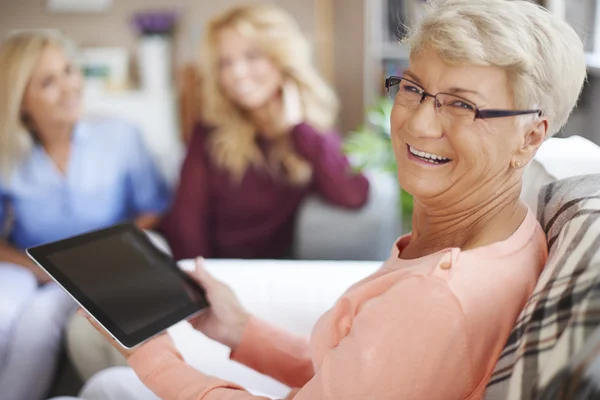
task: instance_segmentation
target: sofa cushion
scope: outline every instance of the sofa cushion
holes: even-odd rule
[[[549,256],[546,266],[502,353],[489,384],[485,399],[532,399],[569,360],[583,345],[586,339],[600,323],[600,175],[585,175],[553,182],[543,188],[539,195],[538,218],[548,238]]]
[[[580,136],[572,136],[567,138],[552,137],[547,139],[540,148],[524,173],[521,197],[533,211],[537,213],[538,197],[541,188],[547,184],[554,181],[587,174],[600,174],[600,147],[594,143]]]
[[[331,204],[318,196],[311,196],[302,203],[297,220],[294,242],[294,258],[305,260],[348,260],[385,261],[389,256],[391,246],[400,234],[400,217],[398,213],[398,185],[395,177],[387,173],[370,171],[366,173],[370,184],[368,202],[360,210],[347,210]]]

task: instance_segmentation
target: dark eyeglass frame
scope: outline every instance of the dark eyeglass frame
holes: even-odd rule
[[[532,114],[538,114],[538,116],[542,116],[542,111],[538,109],[534,110],[513,110],[487,109],[481,110],[472,102],[460,96],[450,93],[441,92],[435,95],[426,92],[421,85],[404,77],[395,76],[391,76],[385,80],[385,86],[389,95],[391,87],[398,85],[403,81],[409,82],[410,83],[421,89],[421,98],[418,104],[422,104],[427,97],[432,97],[437,103],[437,95],[441,94],[455,97],[461,99],[466,103],[472,105],[475,111],[475,119],[486,119],[508,117]]]

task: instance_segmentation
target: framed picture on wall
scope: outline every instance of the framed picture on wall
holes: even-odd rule
[[[47,8],[50,12],[65,13],[96,13],[108,11],[112,5],[112,0],[47,0]]]

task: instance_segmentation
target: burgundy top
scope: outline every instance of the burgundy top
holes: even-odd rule
[[[171,209],[159,229],[167,238],[176,259],[190,258],[201,256],[208,258],[281,258],[291,255],[295,217],[302,200],[310,193],[316,192],[330,202],[347,208],[360,208],[368,198],[369,181],[361,174],[354,174],[347,159],[341,150],[341,140],[337,134],[321,134],[308,124],[302,123],[293,128],[291,135],[297,152],[313,166],[313,178],[307,186],[299,187],[291,186],[264,170],[254,167],[248,169],[240,182],[235,182],[227,171],[215,165],[209,156],[206,143],[209,130],[202,126],[198,126],[190,142],[188,152],[182,168],[179,186]],[[269,152],[269,143],[263,140],[259,145],[264,152]]]

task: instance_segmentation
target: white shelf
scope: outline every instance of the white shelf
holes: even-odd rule
[[[409,53],[407,48],[399,43],[393,42],[388,42],[380,45],[379,51],[379,55],[381,59],[395,60],[408,60],[409,57]]]
[[[116,92],[105,92],[89,87],[84,92],[85,115],[92,117],[115,117],[124,119],[134,124],[141,129],[150,151],[154,156],[159,168],[170,185],[174,186],[178,180],[180,165],[184,155],[184,148],[181,138],[179,126],[176,93],[170,88],[163,91],[151,91],[139,90]]]

